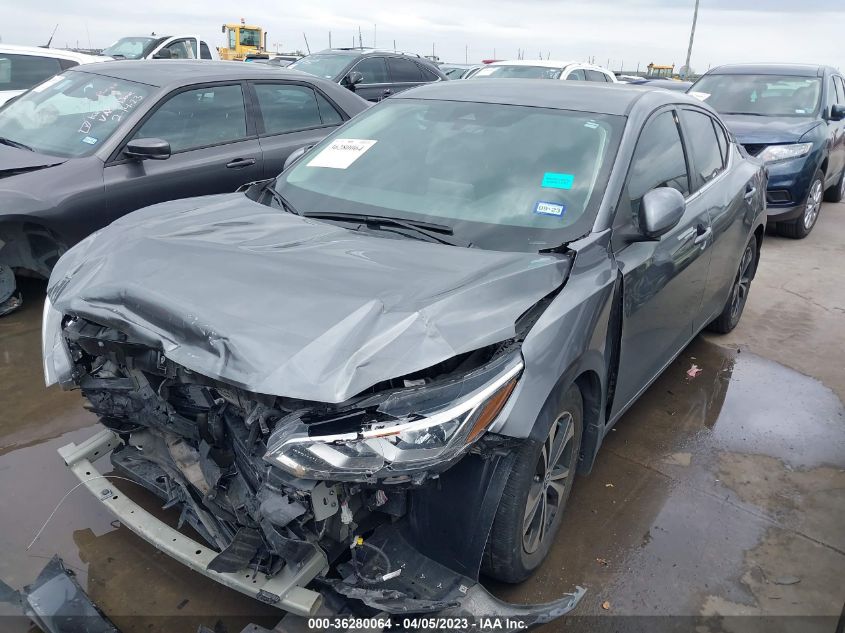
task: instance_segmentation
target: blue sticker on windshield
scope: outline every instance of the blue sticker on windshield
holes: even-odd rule
[[[87,136],[81,140],[83,141],[81,142],[87,143],[85,144],[93,145],[97,143],[98,139],[93,137]]]
[[[553,216],[562,217],[566,209],[566,205],[551,202],[539,201],[535,204],[534,213],[536,214]]]
[[[568,189],[572,188],[574,180],[574,175],[570,174],[550,172],[545,172],[540,186],[545,188]]]

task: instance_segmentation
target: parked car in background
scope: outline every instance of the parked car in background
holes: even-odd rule
[[[417,55],[395,51],[366,48],[336,48],[322,51],[307,56],[289,65],[288,68],[301,71],[336,82],[368,100],[375,102],[402,91],[422,84],[446,80],[447,78],[433,63]]]
[[[613,72],[602,67],[575,61],[538,60],[513,60],[509,61],[497,61],[486,65],[475,72],[472,78],[522,78],[574,80],[608,83],[616,83],[617,80]]]
[[[0,268],[20,269],[46,277],[62,252],[95,230],[137,208],[172,199],[234,191],[240,184],[277,176],[290,152],[320,140],[333,128],[366,108],[370,104],[332,82],[264,65],[193,61],[131,61],[90,64],[73,68],[33,88],[0,110]],[[4,283],[6,290],[0,304],[17,301]]]
[[[660,88],[677,91],[685,92],[692,86],[692,82],[672,79],[670,78],[659,78],[629,77],[617,77],[618,81],[632,85],[636,85]]]
[[[527,629],[570,611],[585,592],[581,588],[550,604],[517,607],[492,599],[478,582],[479,571],[503,582],[522,582],[540,566],[558,532],[576,474],[590,472],[603,436],[702,328],[728,333],[740,320],[758,260],[765,222],[765,168],[739,150],[712,108],[682,93],[593,83],[515,80],[442,82],[403,92],[367,110],[315,147],[271,183],[257,183],[246,192],[169,202],[124,217],[64,255],[50,279],[43,326],[45,381],[79,388],[107,428],[81,444],[61,448],[62,457],[81,481],[99,477],[92,460],[111,451],[111,469],[161,496],[206,542],[193,540],[138,508],[113,482],[88,487],[122,523],[201,574],[284,609],[311,616],[327,589],[364,603],[375,613],[520,616]]]
[[[159,36],[132,36],[124,37],[102,51],[103,55],[119,60],[164,59],[198,59],[215,60],[219,59],[219,55],[215,47],[209,45],[197,36],[189,35]]]
[[[78,65],[102,61],[101,57],[51,48],[10,45],[0,43],[0,105],[47,79],[63,71]]]
[[[776,225],[779,234],[792,238],[805,238],[815,226],[824,199],[835,202],[845,197],[845,80],[839,71],[827,66],[784,64],[741,64],[717,67],[707,72],[689,89],[689,93],[703,100],[717,111],[747,152],[765,162],[769,176],[767,194],[769,222]]]
[[[483,67],[485,65],[474,64],[440,64],[438,67],[443,74],[451,80],[468,78]]]

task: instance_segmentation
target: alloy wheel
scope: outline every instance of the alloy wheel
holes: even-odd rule
[[[823,196],[823,185],[821,180],[815,180],[812,185],[806,203],[803,218],[804,227],[808,230],[812,228],[816,221],[820,210]]]
[[[745,250],[742,257],[737,278],[732,293],[730,317],[732,322],[736,321],[741,313],[748,296],[753,271],[754,257],[754,249],[749,245]]]
[[[529,489],[523,522],[523,547],[526,553],[532,554],[540,548],[549,534],[564,501],[569,480],[574,475],[573,462],[575,423],[570,412],[564,412],[555,421],[542,447],[537,463],[533,480]]]

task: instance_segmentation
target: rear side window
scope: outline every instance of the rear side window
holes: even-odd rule
[[[578,80],[585,81],[586,79],[585,73],[583,69],[575,69],[569,73],[569,75],[565,78],[568,80]]]
[[[632,217],[636,219],[643,196],[652,189],[662,187],[671,187],[679,191],[685,196],[689,195],[690,190],[684,151],[674,113],[669,110],[656,115],[646,124],[640,137],[632,161],[627,187],[627,197],[630,201]]]
[[[264,124],[265,134],[277,134],[321,126],[322,122],[315,93],[312,89],[301,86],[282,84],[256,84],[255,89]]]
[[[409,60],[401,58],[388,58],[387,63],[393,82],[402,83],[421,82],[423,79],[421,71],[419,66],[413,62]]]
[[[362,60],[352,69],[361,73],[363,77],[361,84],[374,84],[389,83],[388,73],[384,57],[370,57]]]
[[[213,59],[209,48],[205,41],[201,41],[200,45],[201,59]]]
[[[173,152],[181,151],[236,141],[246,137],[246,118],[242,91],[240,85],[206,87],[182,92],[172,97],[156,110],[154,114],[139,129],[134,138],[160,138],[169,142]]]
[[[585,72],[587,81],[602,82],[606,82],[607,78],[605,74],[599,71],[587,69],[583,72]]]
[[[723,161],[724,152],[717,137],[712,118],[704,113],[690,110],[681,110],[680,115],[686,136],[687,146],[691,154],[695,170],[702,184],[708,182],[721,172],[724,166]]]
[[[25,90],[61,72],[62,68],[58,60],[54,58],[26,55],[0,53],[0,90]]]
[[[423,81],[429,82],[434,81],[440,80],[440,77],[433,71],[429,68],[423,65],[419,64],[417,65],[421,72],[423,77]]]
[[[318,92],[316,92],[316,96],[323,125],[338,125],[343,122],[343,117],[331,103],[322,95]]]

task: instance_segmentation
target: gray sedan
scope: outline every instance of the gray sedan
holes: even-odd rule
[[[128,212],[155,203],[192,196],[229,192],[248,182],[277,176],[291,151],[318,141],[335,127],[366,108],[368,103],[335,84],[305,74],[256,65],[221,62],[164,60],[96,63],[74,68],[45,81],[0,110],[0,315],[18,305],[13,270],[24,270],[46,277],[60,254],[82,238]]]
[[[98,497],[129,527],[197,571],[299,615],[313,613],[326,590],[385,612],[514,615],[530,626],[571,610],[584,592],[579,588],[550,605],[516,607],[496,602],[476,583],[480,572],[504,582],[521,582],[540,566],[558,530],[576,474],[589,474],[604,436],[632,403],[703,328],[727,333],[739,322],[757,265],[765,222],[763,167],[740,150],[714,110],[685,94],[622,86],[524,80],[439,83],[405,92],[368,110],[306,153],[274,181],[240,193],[178,201],[132,213],[66,254],[53,271],[44,318],[46,383],[80,388],[107,428],[86,443],[62,448],[63,458],[81,479],[96,474],[90,461],[110,451],[113,468],[177,507],[205,541],[196,543],[146,514],[124,496]]]

